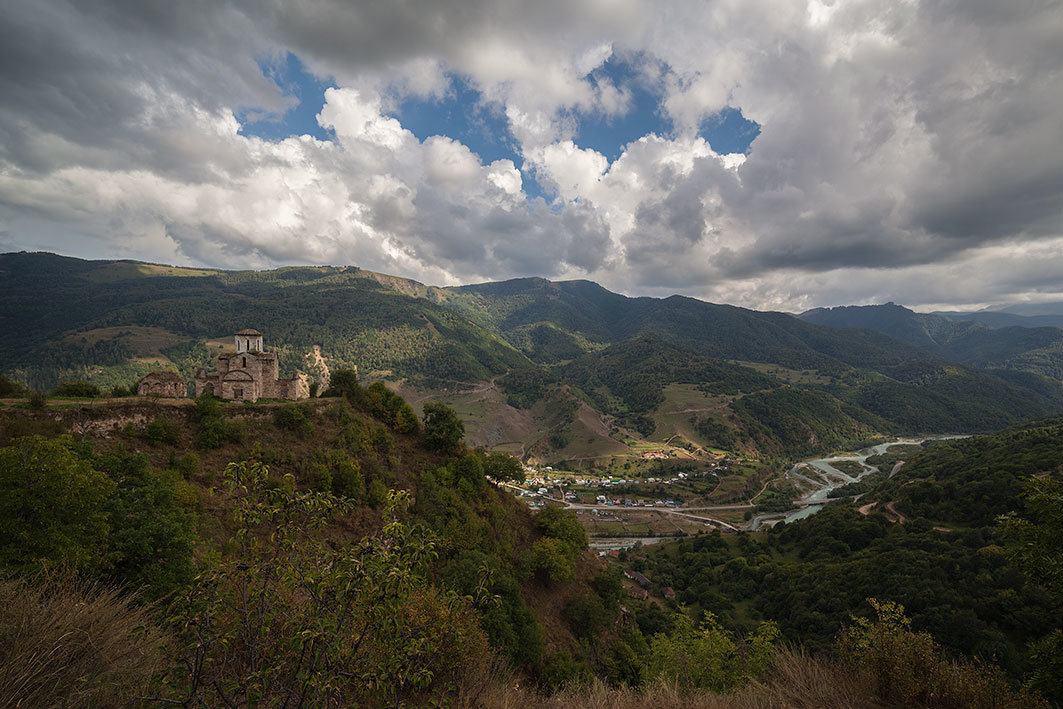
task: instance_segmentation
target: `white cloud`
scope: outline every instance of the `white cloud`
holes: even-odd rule
[[[262,5],[239,0],[179,8],[116,0],[86,10],[54,0],[0,6],[0,246],[47,248],[80,255],[137,257],[241,267],[313,262],[351,263],[442,283],[531,275],[589,277],[626,292],[681,292],[729,302],[785,308],[887,299],[915,304],[979,304],[1060,292],[1063,208],[1063,9],[1033,0],[1006,3],[746,0],[498,3],[486,0],[350,3],[333,0]],[[450,90],[446,72],[458,72],[500,106],[527,167],[558,195],[552,206],[527,197],[520,172],[509,159],[486,164],[451,135],[420,140],[387,113],[397,96],[440,97]],[[328,91],[318,122],[336,132],[334,143],[300,136],[273,143],[240,134],[240,112],[281,114],[291,102],[257,65],[291,51],[339,86]],[[663,91],[661,110],[676,128],[636,140],[614,162],[575,141],[578,115],[621,117],[632,105],[631,89],[595,72],[615,52]],[[695,129],[727,105],[763,125],[750,155],[717,155]]]

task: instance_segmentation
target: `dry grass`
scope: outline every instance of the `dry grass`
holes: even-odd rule
[[[31,581],[0,581],[0,707],[103,707],[132,705],[146,692],[152,678],[166,663],[168,638],[153,626],[147,609],[130,607],[128,598],[117,591],[96,586],[79,585],[64,579],[44,577]]]
[[[614,689],[598,681],[586,688],[568,690],[549,697],[537,693],[534,687],[519,686],[515,677],[498,668],[490,678],[481,681],[476,692],[463,692],[455,706],[509,709],[631,709],[646,707],[658,709],[758,709],[801,708],[874,709],[890,706],[876,696],[866,678],[834,661],[811,658],[803,653],[783,650],[777,657],[772,669],[763,680],[751,683],[731,694],[715,694],[707,691],[681,690],[665,681],[658,680],[641,689]]]

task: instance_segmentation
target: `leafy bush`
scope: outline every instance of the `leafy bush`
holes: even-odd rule
[[[877,615],[875,620],[853,617],[853,623],[839,639],[839,650],[844,661],[867,674],[879,696],[897,706],[925,706],[965,708],[1024,707],[1034,703],[1030,697],[1017,695],[1012,691],[999,668],[993,666],[952,663],[944,659],[940,648],[928,634],[913,632],[901,606],[892,602],[867,599]]]
[[[418,431],[420,426],[414,411],[402,397],[388,389],[382,382],[374,382],[365,392],[368,409],[371,414],[399,432],[410,433]]]
[[[179,437],[177,429],[164,419],[156,418],[146,426],[144,435],[147,440],[154,445],[165,443],[170,445],[174,445],[178,443]]]
[[[563,542],[573,553],[577,554],[587,548],[588,542],[586,531],[574,515],[558,507],[544,507],[534,516],[534,522],[537,529],[546,536]]]
[[[15,398],[27,396],[31,391],[25,386],[14,381],[3,375],[0,375],[0,398]]]
[[[346,398],[353,403],[358,398],[361,388],[359,385],[357,373],[351,369],[339,369],[331,374],[329,382],[329,387],[320,395],[323,397],[332,397],[341,396]]]
[[[98,386],[82,381],[64,381],[57,386],[52,392],[53,396],[62,397],[91,398],[95,398],[100,396],[100,390]]]
[[[293,404],[280,407],[274,412],[274,422],[278,428],[295,432],[299,437],[304,438],[312,435],[315,429],[311,418],[312,414],[307,406]]]
[[[525,478],[523,467],[520,460],[502,452],[495,452],[483,455],[483,466],[484,474],[496,481],[501,482],[511,481],[524,482]]]
[[[616,614],[610,610],[599,596],[595,594],[578,594],[570,599],[562,613],[575,637],[593,641],[609,624]]]
[[[110,533],[107,504],[116,491],[115,483],[77,454],[69,437],[55,439],[33,436],[14,440],[10,446],[0,449],[0,565],[10,568],[37,567],[49,563],[66,565],[75,570],[99,570],[104,564],[107,540]]]
[[[656,635],[650,640],[650,674],[674,683],[678,687],[692,689],[708,689],[714,692],[728,692],[767,671],[774,653],[774,644],[780,635],[774,623],[762,623],[744,645],[739,645],[730,633],[720,627],[714,615],[707,613],[699,627],[685,612],[676,615],[671,633]]]
[[[188,594],[172,610],[182,642],[181,661],[170,674],[171,699],[189,704],[281,705],[287,697],[300,696],[307,705],[418,705],[426,694],[444,694],[461,671],[483,665],[490,657],[485,638],[460,598],[437,591],[425,577],[436,546],[425,530],[397,521],[408,500],[403,492],[385,493],[384,525],[378,534],[349,545],[331,545],[322,532],[336,515],[349,511],[352,504],[327,492],[297,492],[290,477],[274,489],[267,489],[268,469],[254,462],[227,466],[226,478],[235,506],[237,555],[205,570]]]
[[[543,538],[534,543],[531,549],[531,566],[542,584],[549,585],[570,581],[574,578],[575,566],[575,560],[569,546],[559,539]]]
[[[176,468],[185,480],[189,479],[199,471],[200,461],[196,454],[189,452],[182,456],[177,462]]]
[[[227,442],[238,443],[243,440],[243,427],[239,422],[229,421],[219,418],[206,419],[201,423],[195,439],[197,447],[206,450],[219,448]]]
[[[205,393],[196,398],[193,416],[195,420],[199,422],[220,417],[223,411],[223,405],[221,400],[207,393]]]
[[[568,651],[560,651],[551,655],[547,660],[540,676],[540,684],[545,690],[553,692],[568,688],[576,688],[588,685],[593,678],[593,674],[589,666],[584,662],[577,660]]]

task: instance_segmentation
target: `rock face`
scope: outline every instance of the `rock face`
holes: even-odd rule
[[[218,372],[208,372],[201,368],[195,374],[196,396],[206,393],[228,400],[255,401],[260,398],[283,399],[304,399],[310,395],[306,376],[298,372],[291,378],[279,379],[279,359],[277,353],[264,351],[262,332],[249,329],[236,332],[234,352],[225,352],[218,356]]]
[[[170,371],[156,371],[148,374],[141,378],[137,386],[137,393],[141,396],[146,396],[170,398],[186,398],[186,384],[177,373]]]

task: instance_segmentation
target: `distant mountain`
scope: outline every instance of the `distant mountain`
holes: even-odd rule
[[[1010,305],[1000,309],[1003,312],[1011,313],[1031,317],[1057,315],[1055,316],[1063,315],[1063,301],[1058,301],[1054,302],[1032,303],[1022,303]]]
[[[892,303],[882,305],[864,306],[846,306],[808,311],[799,316],[803,321],[834,327],[868,329],[902,340],[944,358],[981,369],[1004,369],[1037,374],[1063,381],[1063,329],[1055,327],[1037,327],[1005,325],[1017,318],[1028,323],[1032,319],[1021,316],[1004,314],[994,326],[973,320],[956,320],[942,314],[921,314]]]
[[[873,332],[839,334],[831,328],[819,327],[784,313],[755,311],[728,305],[718,305],[683,296],[627,298],[587,281],[552,282],[542,279],[523,279],[446,289],[446,304],[501,336],[533,360],[545,364],[567,360],[584,351],[649,334],[709,357],[777,364],[794,369],[810,369],[838,375],[853,367],[866,368],[900,379],[921,377],[920,368],[933,368],[937,363],[919,348]]]
[[[823,450],[877,433],[986,431],[1063,409],[1063,386],[1033,372],[1055,365],[1047,346],[1055,340],[1033,329],[1016,355],[1013,336],[995,339],[990,327],[915,314],[897,306],[860,313],[877,315],[875,329],[841,329],[782,313],[756,311],[687,298],[628,298],[586,281],[555,282],[534,278],[442,289],[353,267],[299,267],[257,272],[180,268],[129,261],[86,261],[47,254],[0,254],[0,372],[41,389],[65,379],[88,379],[103,386],[126,385],[153,368],[170,367],[188,379],[197,366],[209,365],[234,330],[250,326],[265,332],[267,346],[279,352],[283,371],[308,367],[307,355],[317,345],[330,369],[357,366],[363,379],[391,381],[416,403],[443,397],[464,415],[472,440],[550,459],[588,459],[625,448],[629,436],[695,449],[706,447],[784,455]],[[1045,361],[1004,371],[981,371],[949,361],[951,343],[961,336],[976,368],[1035,354]],[[846,324],[861,319],[843,310]]]
[[[1014,326],[1021,327],[1058,327],[1063,328],[1063,314],[1047,314],[1027,315],[1001,310],[996,311],[978,311],[974,312],[954,311],[940,311],[931,314],[945,317],[953,321],[972,321],[984,324],[994,328]]]

